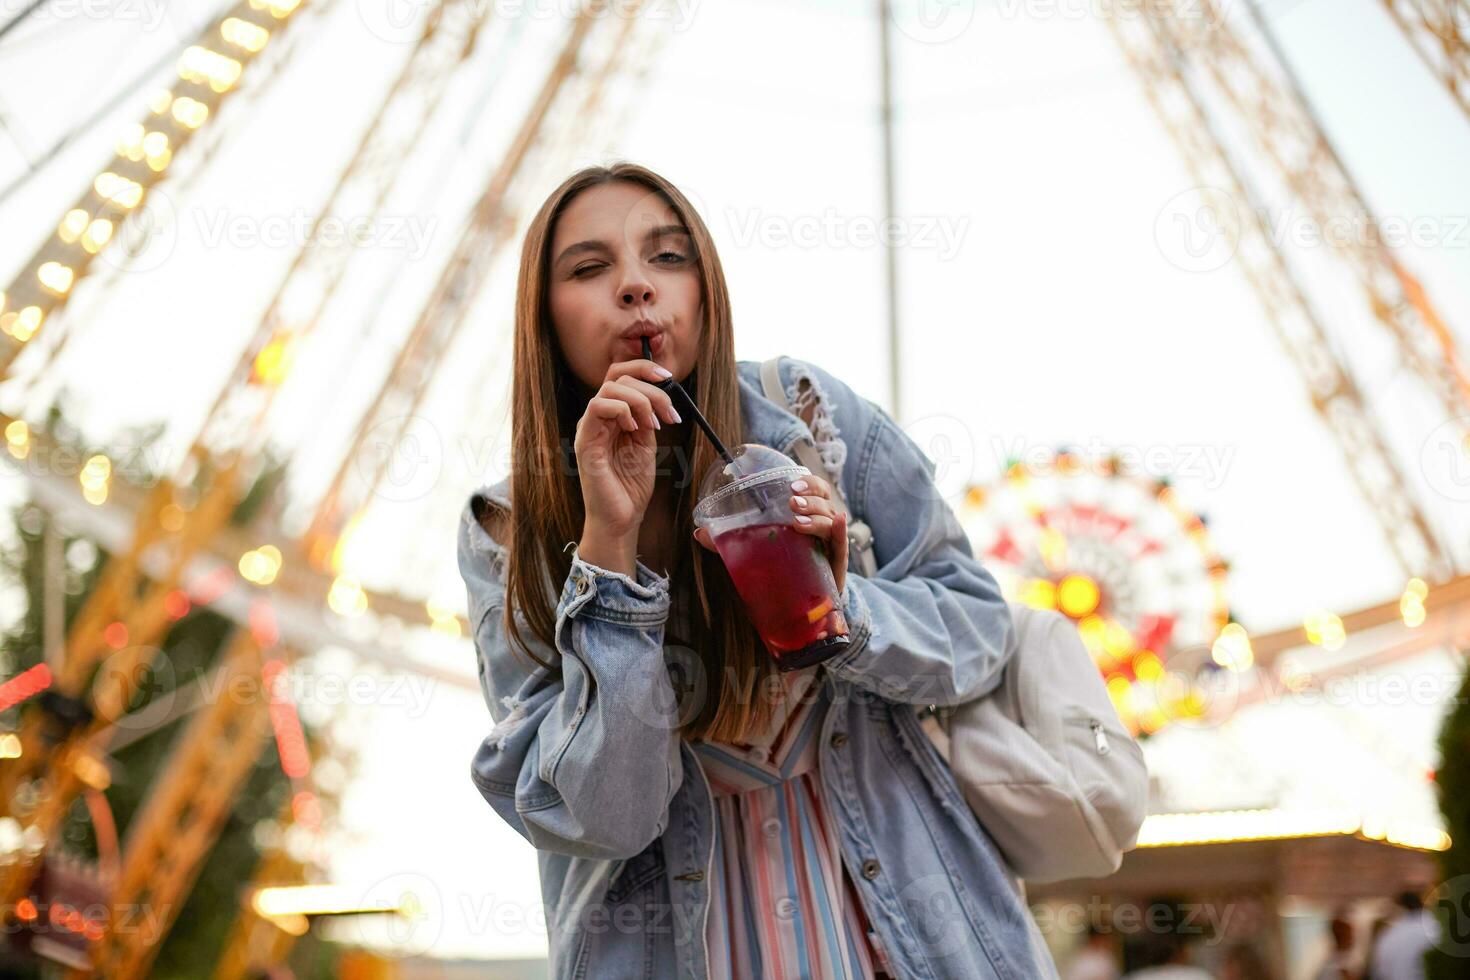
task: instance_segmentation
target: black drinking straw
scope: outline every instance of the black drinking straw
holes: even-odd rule
[[[708,421],[697,408],[688,394],[674,378],[670,378],[652,383],[670,395],[681,415],[687,412],[691,414],[723,458],[731,465],[736,461],[718,437]],[[649,338],[645,335],[641,338],[643,357],[648,360],[653,361]]]

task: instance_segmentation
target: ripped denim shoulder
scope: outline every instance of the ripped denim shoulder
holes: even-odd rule
[[[498,541],[487,531],[482,522],[486,510],[493,505],[508,514],[512,510],[506,480],[501,483],[480,488],[470,495],[462,516],[462,550],[481,557],[488,562],[500,582],[505,580],[509,552],[506,545]]]
[[[792,412],[805,421],[809,409],[812,413],[808,423],[817,451],[826,470],[825,475],[829,482],[839,486],[847,455],[847,447],[837,423],[838,405],[828,394],[811,366],[795,358],[786,357],[790,367],[785,392]]]

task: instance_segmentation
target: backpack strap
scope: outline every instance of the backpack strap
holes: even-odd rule
[[[864,522],[852,516],[847,505],[839,481],[829,479],[833,492],[833,502],[835,509],[848,516],[848,535],[851,564],[864,578],[876,575],[877,561],[872,546],[871,528]],[[763,361],[761,368],[761,377],[765,395],[771,401],[790,411],[790,401],[780,379],[778,367],[779,356]],[[805,440],[799,440],[791,446],[799,462],[814,473],[830,476],[814,444]]]

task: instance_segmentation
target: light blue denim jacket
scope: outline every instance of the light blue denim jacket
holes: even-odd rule
[[[782,357],[781,380],[788,393],[809,378],[823,414],[816,439],[801,418],[763,397],[757,361],[738,362],[746,438],[785,452],[800,438],[817,445],[854,514],[870,524],[879,571],[869,580],[849,568],[842,599],[852,646],[826,665],[824,683],[832,704],[820,734],[819,772],[840,832],[842,856],[899,977],[1028,980],[1056,975],[1013,875],[963,799],[948,768],[921,730],[916,709],[985,695],[998,686],[1012,621],[994,577],[978,561],[952,510],[934,486],[933,465],[884,410],[814,364]],[[705,978],[708,974],[704,939],[713,859],[712,798],[698,757],[677,732],[675,679],[699,667],[663,636],[670,609],[669,580],[637,561],[635,579],[574,557],[556,609],[555,652],[522,629],[538,658],[563,665],[559,676],[511,654],[502,624],[504,549],[479,525],[472,507],[477,494],[509,507],[509,478],[472,494],[460,517],[458,551],[482,685],[494,726],[472,758],[472,781],[495,811],[537,848],[550,943],[551,975],[558,978]]]

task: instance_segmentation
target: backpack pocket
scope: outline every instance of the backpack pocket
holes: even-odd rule
[[[1063,728],[1063,754],[1078,790],[1078,801],[1099,846],[1099,857],[1132,849],[1147,806],[1147,772],[1142,750],[1114,718],[1081,714],[1065,717]],[[1110,861],[1104,861],[1105,874],[1115,869]]]

